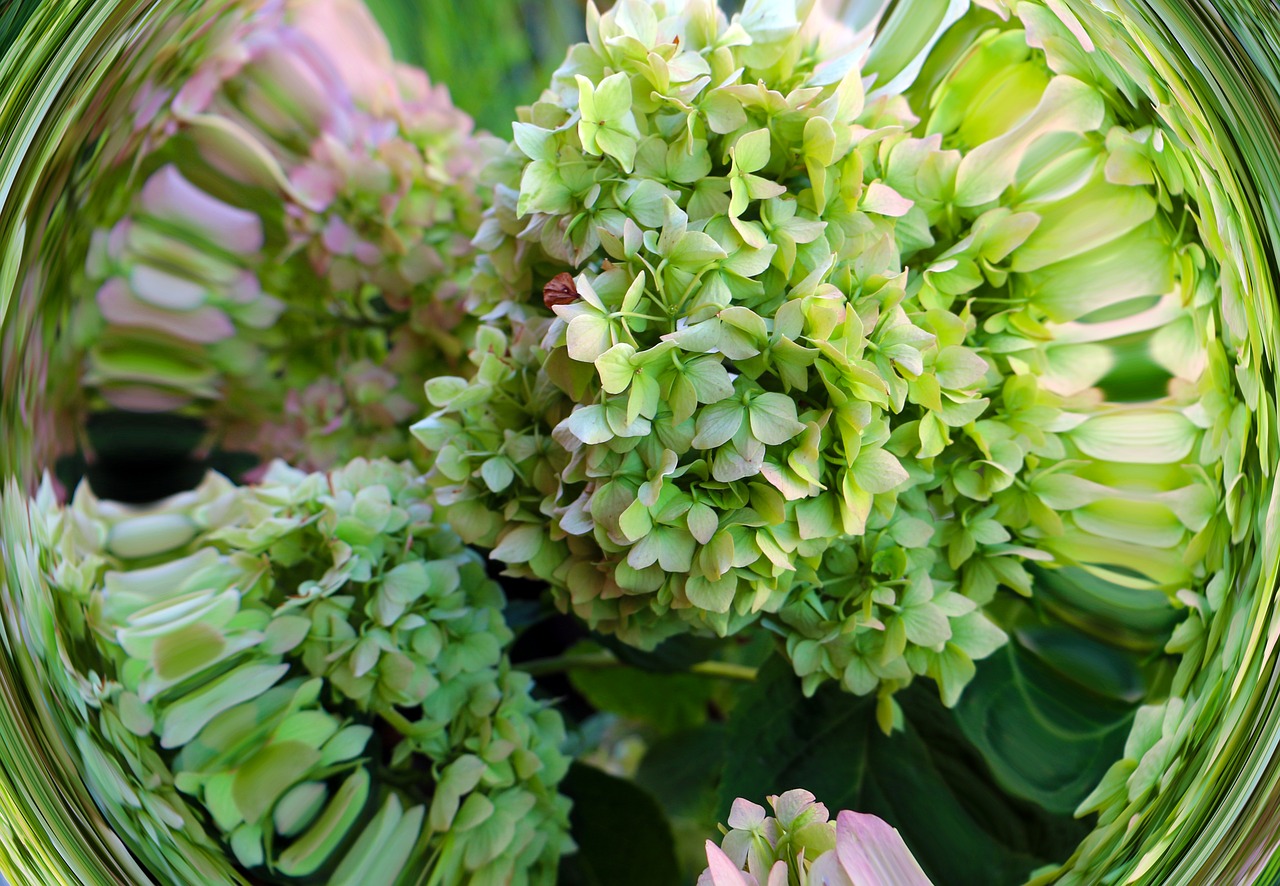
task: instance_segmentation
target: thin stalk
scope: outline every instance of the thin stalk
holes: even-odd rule
[[[545,658],[519,663],[513,666],[533,676],[542,676],[576,669],[599,670],[615,668],[633,667],[607,652],[583,654],[572,654]],[[758,669],[748,666],[712,660],[692,664],[685,673],[714,678],[750,682],[756,679]]]

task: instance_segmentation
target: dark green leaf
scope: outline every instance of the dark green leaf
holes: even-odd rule
[[[713,721],[695,730],[679,732],[655,741],[648,749],[635,776],[636,782],[654,796],[670,817],[678,857],[685,882],[693,882],[706,865],[705,840],[714,838],[718,843],[722,836],[716,827],[717,791],[724,759],[726,726]]]
[[[561,785],[561,791],[572,799],[571,834],[578,847],[578,852],[564,860],[559,879],[562,886],[677,886],[681,881],[674,853],[671,829],[662,810],[651,796],[632,782],[617,778],[590,766],[575,762]]]
[[[611,668],[602,670],[577,669],[570,672],[570,680],[576,688],[595,708],[648,724],[663,734],[698,726],[706,720],[707,708],[715,684],[703,677],[674,673],[658,673],[632,668]]]
[[[1078,680],[1049,664],[1019,642],[1011,642],[979,666],[977,675],[965,691],[954,713],[965,735],[972,741],[992,770],[1000,786],[1013,795],[1035,802],[1054,813],[1070,814],[1102,778],[1109,766],[1121,757],[1135,706],[1091,690],[1081,681],[1092,680],[1099,688],[1125,692],[1129,685],[1141,683],[1136,667],[1129,664],[1123,653],[1068,629],[1039,632],[1060,664],[1077,669]]]

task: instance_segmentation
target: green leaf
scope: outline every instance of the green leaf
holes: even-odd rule
[[[709,637],[701,637],[688,634],[679,635],[666,639],[651,650],[642,650],[621,641],[614,635],[591,633],[590,637],[592,641],[614,653],[619,660],[635,667],[649,671],[669,673],[687,671],[692,665],[723,656],[725,642]]]
[[[694,675],[656,673],[633,668],[610,668],[606,669],[576,669],[569,672],[571,683],[595,708],[646,724],[662,734],[697,727],[706,721],[707,709],[714,687],[713,681]]]
[[[1101,94],[1092,87],[1069,76],[1057,76],[1048,84],[1035,111],[1012,130],[975,148],[963,158],[957,170],[955,199],[959,206],[976,206],[995,200],[1014,179],[1019,163],[1033,144],[1044,135],[1065,132],[1087,133],[1101,125],[1105,114],[1105,105]]]
[[[509,486],[514,478],[514,471],[510,460],[501,456],[496,456],[485,461],[481,467],[481,475],[488,489],[492,492],[497,493],[501,492]]]
[[[1121,755],[1136,706],[1095,692],[1087,684],[1051,667],[1029,648],[1015,640],[983,662],[956,706],[956,718],[967,738],[977,747],[1004,790],[1060,814],[1071,814]],[[1092,668],[1095,673],[1120,672],[1123,683],[1140,682],[1135,666],[1124,652],[1060,627],[1049,634],[1059,645],[1052,651],[1061,660]]]
[[[513,132],[513,139],[521,151],[531,160],[540,160],[553,162],[555,158],[554,133],[550,130],[545,129],[529,123],[514,122],[512,126]]]
[[[618,523],[620,529],[629,541],[634,542],[643,538],[649,534],[653,526],[652,519],[649,509],[637,498],[620,515]]]
[[[573,800],[570,816],[571,835],[579,850],[564,860],[557,882],[565,886],[679,886],[681,879],[673,848],[671,829],[662,810],[650,795],[632,782],[609,775],[591,766],[574,761],[561,785],[561,792]]]
[[[542,212],[552,214],[562,214],[571,211],[573,207],[572,193],[561,178],[557,169],[553,163],[539,160],[529,164],[522,175],[517,212],[522,215],[532,212]]]
[[[633,167],[638,144],[637,140],[631,135],[613,130],[601,128],[596,135],[596,142],[602,152],[616,159],[625,172],[630,172]]]
[[[570,320],[566,332],[566,342],[570,358],[579,362],[592,363],[613,346],[613,332],[609,320],[600,314],[592,312],[579,314]]]
[[[635,775],[636,782],[652,794],[669,816],[674,836],[676,851],[687,882],[691,882],[706,867],[705,840],[720,840],[721,836],[715,826],[717,809],[717,789],[725,752],[725,727],[723,723],[711,722],[695,730],[680,732],[660,738],[650,744]]]
[[[711,262],[727,258],[727,253],[711,236],[699,231],[687,231],[680,236],[666,256],[671,265],[696,271]]]
[[[702,357],[695,357],[684,364],[682,374],[692,385],[699,403],[708,404],[715,403],[733,395],[732,381],[727,370],[717,357],[713,355]]]
[[[1085,422],[1071,432],[1071,438],[1085,454],[1101,460],[1143,464],[1164,464],[1179,463],[1188,457],[1199,436],[1197,428],[1179,412],[1169,411],[1127,409],[1097,416]]]
[[[542,547],[545,537],[543,528],[539,525],[527,524],[515,524],[503,535],[490,554],[493,559],[509,563],[528,563],[537,556]]]
[[[817,792],[828,809],[851,809],[880,816],[897,829],[936,886],[1021,884],[1037,866],[1067,858],[1091,827],[1068,816],[1054,816],[999,789],[977,753],[958,728],[952,713],[941,707],[932,687],[914,686],[897,694],[905,714],[905,730],[886,737],[875,722],[876,698],[856,698],[827,684],[806,700],[791,667],[777,657],[764,665],[755,683],[745,690],[729,722],[718,820],[725,821],[734,797],[762,798],[786,788],[803,787]]]

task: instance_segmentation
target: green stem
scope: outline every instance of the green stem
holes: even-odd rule
[[[533,660],[513,665],[534,677],[577,669],[599,670],[615,668],[633,667],[607,652],[586,654],[572,654]],[[757,668],[720,661],[709,660],[693,664],[685,673],[714,678],[750,682],[756,680]]]

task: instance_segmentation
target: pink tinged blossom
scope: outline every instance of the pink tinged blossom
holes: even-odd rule
[[[742,871],[712,840],[706,840],[706,851],[708,867],[698,881],[698,886],[760,886],[755,877]]]
[[[360,0],[294,0],[288,4],[296,28],[307,36],[331,58],[338,73],[357,102],[376,113],[393,105],[398,96],[395,75],[395,66],[389,45],[382,31]]]
[[[248,304],[260,298],[262,294],[260,281],[252,271],[245,270],[241,272],[226,290],[225,294],[229,301],[235,304]]]
[[[358,238],[353,229],[337,216],[330,216],[321,237],[322,242],[326,250],[337,255],[351,255],[354,251],[358,242]]]
[[[205,112],[208,108],[222,83],[220,72],[214,65],[206,64],[185,82],[176,95],[172,105],[173,113],[181,119]]]
[[[897,831],[877,816],[842,810],[837,816],[836,837],[836,853],[844,870],[857,886],[931,886],[930,882]]]
[[[133,223],[128,219],[124,219],[111,229],[105,240],[105,254],[112,259],[118,260],[125,254],[130,238],[130,233]]]
[[[290,174],[290,182],[293,188],[295,199],[307,209],[316,212],[321,212],[331,204],[337,195],[340,183],[338,175],[332,170],[315,163],[307,163],[296,168]]]
[[[253,213],[230,205],[209,195],[186,180],[173,165],[167,165],[153,175],[142,189],[142,205],[145,211],[154,216],[200,232],[212,242],[232,252],[243,254],[255,252],[262,247],[264,241],[261,220]]]
[[[115,278],[103,285],[97,295],[97,302],[104,319],[117,326],[151,329],[185,341],[201,344],[208,344],[232,337],[236,329],[226,314],[216,308],[208,307],[185,311],[168,310],[142,301],[131,293],[123,280]]]
[[[147,265],[136,265],[131,271],[130,282],[133,293],[140,299],[156,307],[176,311],[191,311],[203,305],[206,300],[207,292],[204,286],[189,280]]]
[[[329,132],[345,142],[351,139],[351,98],[332,57],[300,30],[286,27],[278,30],[254,35],[262,46],[241,76],[241,82],[271,84],[270,90],[260,88],[245,90],[246,112],[256,121],[266,126],[276,134],[302,133],[311,138],[323,132]]]

